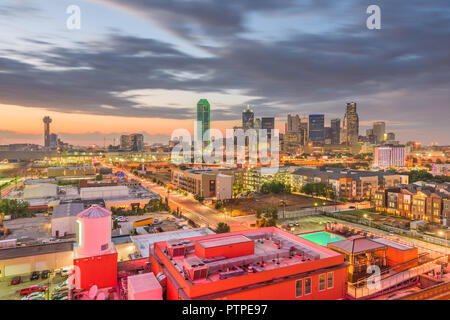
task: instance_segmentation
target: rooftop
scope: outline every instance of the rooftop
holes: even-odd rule
[[[66,203],[68,204],[63,204],[55,206],[53,211],[52,218],[58,218],[71,216],[75,216],[84,210],[84,204],[82,203]]]
[[[172,244],[172,253],[168,242],[160,242],[155,244],[155,254],[157,246],[167,258],[179,272],[185,276],[185,280],[192,286],[207,284],[254,273],[265,273],[268,277],[273,278],[273,273],[265,271],[284,270],[286,276],[294,274],[316,270],[317,266],[315,261],[330,258],[336,266],[343,262],[343,256],[339,253],[276,228],[272,227],[230,233],[226,235],[219,234],[187,239],[180,239],[177,249],[181,246],[185,246],[185,255],[176,255]],[[206,257],[199,257],[196,253],[195,245],[211,248],[215,246],[230,247],[230,253],[223,249],[220,256]],[[252,254],[242,255],[236,254],[236,248],[232,245],[251,240],[254,244],[254,250]],[[207,274],[199,278],[195,278],[195,268],[207,268]],[[299,268],[289,268],[297,265]],[[243,253],[249,250],[242,250]]]
[[[339,241],[327,244],[331,248],[336,248],[348,253],[360,253],[368,251],[382,249],[386,248],[386,245],[377,242],[364,238],[359,238],[355,239],[352,239]]]
[[[132,236],[131,239],[143,257],[149,257],[149,248],[153,246],[154,243],[164,241],[183,239],[194,237],[204,236],[213,234],[215,233],[208,228],[195,228],[197,229],[181,230],[168,232],[148,234],[144,235]]]
[[[390,247],[404,251],[415,249],[415,247],[404,245],[384,238],[373,238],[371,240],[381,244],[383,244]]]

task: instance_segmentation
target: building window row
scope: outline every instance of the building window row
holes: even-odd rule
[[[297,280],[295,284],[296,296],[296,298],[301,297],[304,295],[308,295],[312,293],[312,278],[310,277],[306,277],[308,278]],[[324,273],[319,275],[319,282],[318,289],[319,291],[323,291],[326,289],[332,289],[334,286],[334,272],[327,272],[329,273]]]

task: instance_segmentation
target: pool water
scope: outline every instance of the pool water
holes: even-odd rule
[[[319,232],[315,233],[308,234],[302,235],[299,236],[304,239],[305,239],[320,245],[325,246],[329,243],[345,240],[345,238],[340,237],[336,235],[326,232]]]

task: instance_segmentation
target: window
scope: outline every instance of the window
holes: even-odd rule
[[[301,297],[303,294],[303,280],[297,280],[296,283],[296,297]]]
[[[306,278],[305,281],[305,295],[311,294],[311,278]]]
[[[319,274],[319,291],[325,290],[325,274],[321,274],[320,276]]]
[[[333,272],[329,272],[327,275],[327,287],[328,289],[333,288],[334,284],[334,274]]]

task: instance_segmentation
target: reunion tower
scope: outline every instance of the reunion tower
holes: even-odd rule
[[[45,148],[49,148],[50,146],[50,124],[52,121],[52,119],[48,116],[47,116],[43,118],[44,126],[44,146]]]

